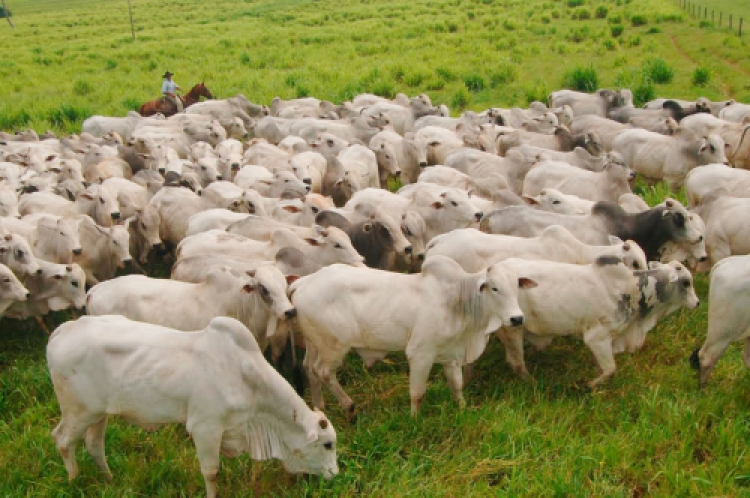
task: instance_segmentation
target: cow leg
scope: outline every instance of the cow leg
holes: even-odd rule
[[[47,335],[51,335],[51,333],[49,329],[45,323],[43,317],[41,316],[35,316],[35,320],[39,326]]]
[[[78,443],[92,422],[89,418],[79,419],[64,416],[61,421],[52,432],[56,445],[63,459],[68,475],[69,482],[73,480],[78,474],[78,466],[76,461],[75,454]]]
[[[222,431],[217,429],[213,431],[206,430],[194,431],[190,432],[194,441],[202,475],[204,476],[207,498],[216,498],[217,494],[217,485],[220,462],[220,452]]]
[[[731,342],[733,334],[718,334],[714,335],[710,329],[709,334],[704,345],[694,354],[694,358],[697,352],[697,368],[699,369],[699,385],[704,386],[707,382],[718,361],[724,354]],[[744,356],[747,359],[747,341]]]
[[[322,383],[315,369],[315,365],[317,358],[317,351],[312,344],[308,344],[303,362],[303,366],[306,370],[308,379],[312,403],[313,407],[323,410],[325,407],[325,403],[322,394]]]
[[[443,367],[447,383],[454,397],[460,408],[464,408],[466,403],[462,393],[462,389],[464,384],[462,367],[460,366],[444,364]]]
[[[104,438],[107,425],[107,416],[105,415],[100,421],[92,425],[87,429],[84,440],[87,450],[100,470],[109,482],[112,478],[112,474],[109,468],[106,460],[105,451]]]
[[[525,381],[533,381],[533,378],[528,371],[524,361],[523,340],[524,331],[517,327],[512,328],[502,328],[495,332],[497,336],[505,346],[506,354],[506,360],[513,371]]]
[[[602,328],[596,328],[586,331],[583,335],[583,339],[594,355],[598,365],[602,371],[601,375],[595,379],[589,382],[589,386],[593,388],[603,383],[611,378],[614,374],[616,370],[616,365],[612,348],[612,340],[607,329]]]
[[[431,368],[434,362],[433,357],[417,356],[409,357],[409,366],[410,370],[409,375],[411,406],[411,412],[412,416],[416,416],[419,411],[426,391],[427,383]]]
[[[350,420],[354,417],[355,409],[354,403],[341,386],[334,370],[327,384],[332,393],[334,394]]]
[[[463,366],[463,388],[467,387],[470,383],[473,377],[474,363],[470,363]]]

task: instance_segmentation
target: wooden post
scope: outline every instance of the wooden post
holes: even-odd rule
[[[132,40],[134,43],[135,39],[135,34],[133,20],[132,13],[131,0],[127,0],[128,6],[129,14],[131,29]]]
[[[11,15],[6,5],[5,0],[2,0],[2,5],[5,16],[11,28],[15,28],[11,20]]]

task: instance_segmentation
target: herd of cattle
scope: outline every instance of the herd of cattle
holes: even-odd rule
[[[31,131],[0,135],[0,275],[0,306],[5,317],[24,319],[67,308],[85,308],[88,315],[57,327],[48,343],[47,361],[63,417],[53,434],[71,480],[78,474],[74,450],[81,438],[102,472],[111,476],[103,453],[107,415],[119,415],[149,429],[171,421],[185,423],[194,441],[209,496],[215,496],[220,454],[282,459],[288,471],[336,475],[336,432],[322,412],[324,383],[350,415],[355,406],[335,376],[347,352],[356,351],[368,367],[391,351],[406,351],[412,414],[419,411],[432,364],[440,363],[456,402],[463,404],[462,388],[493,332],[504,343],[508,363],[522,378],[531,378],[524,361],[524,342],[541,351],[557,336],[580,335],[602,371],[590,384],[595,387],[614,376],[616,353],[637,351],[658,321],[681,307],[698,307],[690,270],[711,271],[708,339],[691,359],[703,384],[730,342],[748,337],[750,243],[743,221],[750,217],[750,106],[729,102],[658,100],[636,109],[629,90],[600,90],[590,95],[563,89],[524,109],[491,109],[454,118],[424,95],[389,100],[367,93],[341,105],[310,98],[256,105],[242,96],[199,103],[172,117],[90,117],[79,134],[61,138]],[[262,356],[267,347],[276,361],[289,342],[306,348],[304,362],[314,411]],[[648,181],[665,180],[673,190],[685,186],[690,210],[670,197],[652,209],[630,189],[636,173]],[[173,262],[170,280],[134,274],[114,277],[119,269],[140,274],[154,260]],[[396,179],[403,185],[395,194],[384,187]],[[743,358],[750,367],[750,341]]]

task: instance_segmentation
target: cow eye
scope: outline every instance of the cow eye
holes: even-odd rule
[[[344,247],[341,244],[337,243],[333,246],[338,249],[342,249]]]
[[[24,252],[22,250],[18,250],[16,254],[17,259],[22,259],[24,256]]]
[[[455,207],[459,206],[458,205],[457,202],[453,201],[451,201],[451,204]]]
[[[638,262],[634,262],[633,264],[633,268],[637,270],[638,269],[640,268],[640,264]]]
[[[324,443],[324,445],[323,445],[326,450],[331,450],[333,449],[333,445],[332,442],[326,442],[328,443]]]
[[[492,287],[492,291],[495,292],[499,292],[499,289],[496,287]]]
[[[103,204],[105,203],[104,199],[100,197],[100,203]]]
[[[712,144],[710,147],[710,151],[713,153],[714,153],[716,149],[715,148]]]
[[[267,295],[269,294],[269,292],[265,286],[261,285],[260,288],[262,294]]]
[[[296,173],[298,170],[298,168],[297,167],[293,167],[293,171]]]
[[[402,233],[406,236],[412,236],[412,233],[409,228],[403,227],[402,228]]]
[[[285,183],[289,183],[289,182],[288,178],[286,181],[285,179]]]
[[[559,200],[556,200],[552,201],[553,206],[554,205],[557,205],[561,203]]]
[[[72,280],[74,281],[71,281],[72,286],[78,288],[79,286],[79,282],[76,280]]]
[[[202,171],[206,171],[206,167],[204,166],[202,166],[201,169]]]
[[[683,287],[688,288],[690,287],[690,282],[688,280],[684,280],[686,281],[683,281]]]
[[[146,226],[144,222],[141,222],[141,226],[145,231],[146,227]]]
[[[319,208],[315,207],[311,207],[313,208],[311,209],[313,213],[317,213],[319,212]]]
[[[7,277],[3,279],[3,283],[10,283],[10,278],[7,278]]]

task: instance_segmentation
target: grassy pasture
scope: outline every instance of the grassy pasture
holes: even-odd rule
[[[133,1],[138,42],[131,43],[125,2],[109,0],[8,0],[16,30],[0,22],[0,128],[75,131],[89,113],[119,115],[158,94],[162,71],[170,68],[183,88],[203,79],[219,98],[241,92],[256,102],[307,95],[339,101],[365,90],[385,94],[425,92],[454,109],[522,105],[559,87],[564,75],[575,66],[595,68],[600,86],[650,87],[643,77],[643,61],[659,56],[675,71],[671,83],[650,85],[656,95],[750,99],[746,42],[724,31],[702,28],[671,2],[655,0],[569,2],[532,0],[337,1]],[[617,357],[619,371],[611,383],[591,394],[580,386],[597,373],[590,353],[579,340],[558,340],[547,351],[526,357],[537,383],[531,386],[515,378],[506,366],[502,349],[494,339],[479,362],[476,381],[466,389],[467,409],[459,411],[436,367],[419,419],[409,417],[407,366],[403,355],[395,355],[369,372],[353,357],[341,371],[340,379],[361,410],[357,424],[350,426],[330,395],[327,411],[338,431],[341,474],[334,481],[288,476],[278,462],[252,463],[247,456],[224,461],[219,486],[224,496],[750,496],[750,459],[745,451],[750,434],[750,381],[735,345],[717,367],[708,389],[700,391],[686,360],[705,337],[707,280],[698,276],[696,286],[703,303],[697,311],[684,311],[659,324],[640,353]],[[77,452],[82,474],[70,485],[49,433],[60,417],[44,361],[45,335],[33,324],[4,320],[0,330],[0,496],[184,496],[204,493],[192,442],[178,426],[149,433],[114,420],[105,437],[115,481],[105,484],[82,448]],[[712,77],[707,87],[692,87],[692,73],[697,66],[711,69]],[[650,203],[662,201],[664,189],[644,189]],[[634,27],[633,16],[644,16],[646,24]],[[595,18],[599,6],[607,8],[606,18]],[[612,26],[622,26],[622,33],[613,37]]]

